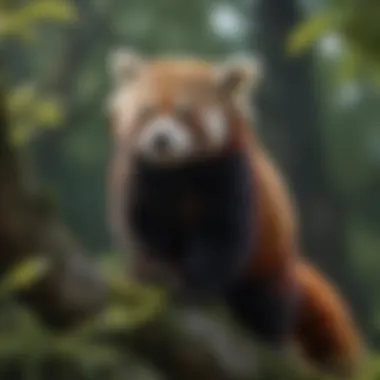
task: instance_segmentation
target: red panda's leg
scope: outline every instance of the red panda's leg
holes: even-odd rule
[[[202,195],[207,201],[207,207],[202,219],[198,224],[193,236],[185,250],[182,264],[182,268],[187,287],[194,293],[194,297],[208,298],[214,296],[221,296],[232,281],[250,259],[252,243],[252,227],[255,222],[253,212],[253,187],[249,162],[243,154],[237,153],[228,156],[208,169],[204,174],[208,179],[201,186]]]
[[[242,280],[231,289],[227,295],[227,303],[232,313],[242,325],[249,329],[255,335],[261,340],[275,349],[284,349],[291,341],[291,337],[294,329],[295,319],[297,312],[299,295],[296,288],[292,288],[282,289],[269,280],[250,279]]]

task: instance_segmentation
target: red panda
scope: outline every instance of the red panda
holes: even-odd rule
[[[119,51],[112,56],[110,67],[114,83],[109,105],[110,122],[114,141],[109,174],[109,210],[111,230],[117,240],[129,246],[136,256],[135,266],[142,279],[161,275],[167,283],[194,299],[222,298],[239,321],[261,339],[276,348],[282,348],[295,341],[305,356],[316,366],[346,378],[352,374],[361,356],[362,343],[349,311],[328,281],[316,269],[301,258],[297,222],[293,204],[283,179],[251,128],[250,91],[257,86],[259,68],[253,61],[239,60],[219,64],[195,59],[177,58],[162,58],[146,61],[130,51]]]

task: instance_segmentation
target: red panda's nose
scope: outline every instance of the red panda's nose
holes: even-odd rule
[[[163,152],[167,151],[170,147],[170,138],[167,133],[158,133],[153,140],[152,145],[153,145],[153,149],[158,152]]]

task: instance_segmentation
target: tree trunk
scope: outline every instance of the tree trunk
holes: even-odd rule
[[[265,129],[263,133],[288,181],[299,208],[301,231],[305,253],[329,275],[339,286],[343,294],[348,297],[361,322],[367,325],[368,313],[364,297],[350,264],[346,253],[345,230],[345,216],[338,198],[334,192],[327,176],[325,155],[323,149],[324,144],[320,120],[313,67],[313,57],[310,53],[297,58],[288,57],[285,51],[286,39],[290,31],[302,18],[296,1],[286,0],[260,0],[253,14],[259,25],[257,38],[258,50],[262,53],[265,66],[265,82],[258,100],[261,122]]]
[[[20,298],[29,305],[46,324],[52,327],[61,327],[72,326],[97,313],[104,305],[106,293],[105,285],[96,270],[80,249],[72,240],[69,234],[60,223],[47,199],[33,188],[27,177],[21,169],[19,158],[9,142],[8,137],[8,130],[9,126],[4,103],[4,87],[0,87],[0,253],[0,276],[25,259],[40,258],[48,262],[49,270],[39,281],[20,294]]]

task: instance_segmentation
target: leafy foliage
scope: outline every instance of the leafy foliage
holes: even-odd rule
[[[35,133],[41,132],[41,129],[49,128],[53,128],[59,125],[59,122],[63,119],[64,113],[60,102],[51,97],[39,95],[33,84],[20,85],[8,92],[8,110],[11,121],[12,119],[11,139],[14,144],[21,147],[28,143]]]
[[[24,262],[20,264],[5,277],[0,284],[0,297],[5,297],[9,294],[22,289],[22,288],[29,287],[34,282],[38,280],[42,275],[46,273],[49,268],[48,260],[40,258],[36,255],[37,258],[31,259]]]
[[[380,84],[380,50],[378,42],[380,38],[380,27],[378,22],[380,15],[380,2],[370,0],[361,2],[354,0],[341,1],[327,0],[327,7],[322,11],[313,13],[303,22],[295,28],[293,32],[289,37],[287,49],[291,55],[295,55],[303,53],[312,45],[326,36],[334,34],[340,37],[341,50],[341,54],[337,69],[342,81],[352,80],[359,75],[367,75],[370,80]]]
[[[49,95],[43,95],[36,85],[29,82],[18,84],[9,91],[8,100],[8,105],[12,126],[11,134],[12,140],[17,146],[25,146],[36,133],[40,132],[41,128],[49,128],[57,126],[63,120],[64,114],[62,106],[58,100]],[[35,0],[15,7],[0,6],[0,44],[10,39],[17,39],[20,43],[20,47],[27,49],[30,43],[36,43],[38,27],[44,22],[55,23],[71,23],[77,20],[77,14],[75,8],[68,1],[62,0]]]
[[[8,9],[6,6],[1,9],[0,38],[4,38],[15,37],[27,42],[33,41],[34,33],[34,27],[41,22],[71,22],[75,21],[77,15],[74,7],[68,2],[64,0],[35,0],[19,7]]]
[[[309,18],[298,24],[288,38],[287,51],[291,54],[298,54],[303,52],[310,47],[310,45],[325,35],[335,27],[338,22],[338,15],[334,12],[328,9],[317,13],[313,13]]]
[[[155,289],[143,288],[138,285],[117,280],[110,281],[110,306],[94,319],[89,321],[76,330],[64,335],[57,334],[47,330],[35,319],[34,315],[13,301],[10,296],[13,292],[32,285],[45,271],[47,267],[44,261],[38,260],[31,260],[20,265],[10,272],[0,286],[2,297],[0,301],[1,305],[0,320],[0,369],[6,372],[12,369],[20,374],[15,378],[23,378],[31,376],[37,379],[45,378],[43,374],[46,366],[50,367],[48,376],[62,372],[61,362],[67,364],[67,373],[64,378],[69,378],[70,374],[79,378],[93,379],[94,373],[108,373],[108,376],[116,376],[121,369],[130,371],[136,365],[128,360],[128,353],[113,343],[113,336],[127,336],[132,331],[145,323],[165,309],[163,294]],[[117,268],[113,267],[113,274],[117,273]]]
[[[12,373],[15,379],[32,378],[38,380],[54,378],[58,376],[63,379],[83,379],[94,380],[102,376],[108,379],[122,379],[128,376],[138,379],[147,379],[146,375],[141,370],[145,365],[128,350],[128,336],[154,318],[164,315],[168,310],[164,295],[159,289],[142,287],[122,280],[118,273],[116,261],[111,264],[100,261],[103,273],[109,279],[110,297],[109,306],[95,318],[75,330],[63,335],[47,330],[35,319],[34,315],[15,302],[10,296],[0,299],[0,370],[4,373]],[[260,364],[261,380],[274,380],[280,378],[284,380],[330,380],[330,377],[323,376],[302,365],[298,366],[284,357],[275,355],[268,348],[257,346],[257,353]],[[37,259],[18,266],[8,274],[6,283],[14,284],[8,290],[15,291],[30,286],[44,272],[40,269],[45,266]],[[373,380],[375,372],[380,375],[379,358],[373,357],[367,374],[359,380]]]

